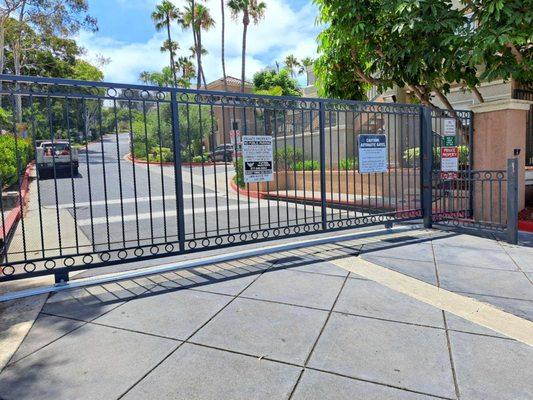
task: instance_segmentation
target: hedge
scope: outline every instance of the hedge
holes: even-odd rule
[[[18,172],[23,173],[27,165],[33,158],[33,147],[30,139],[17,138],[17,140],[10,134],[0,135],[0,184],[1,188],[12,185],[18,181]],[[17,152],[19,156],[17,160]]]

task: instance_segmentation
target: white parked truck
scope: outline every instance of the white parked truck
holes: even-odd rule
[[[78,156],[78,148],[72,148],[68,141],[63,141],[58,140],[54,141],[42,141],[37,144],[36,151],[36,164],[39,177],[54,175],[54,168],[56,172],[63,171],[71,174],[75,177],[78,173],[79,158]]]

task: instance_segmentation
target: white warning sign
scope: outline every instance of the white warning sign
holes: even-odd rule
[[[265,182],[273,180],[273,155],[272,136],[252,136],[244,135],[242,138],[242,151],[244,171],[244,182],[246,183]]]

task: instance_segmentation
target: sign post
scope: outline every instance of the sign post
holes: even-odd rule
[[[441,149],[441,170],[440,177],[444,180],[458,179],[458,155],[459,157],[456,139],[456,122],[455,118],[444,118],[444,122],[443,141]]]
[[[387,137],[385,134],[359,134],[358,137],[359,173],[378,173],[387,172],[388,168]]]
[[[242,138],[243,169],[245,183],[251,183],[273,181],[273,155],[272,136],[260,136],[244,135]]]

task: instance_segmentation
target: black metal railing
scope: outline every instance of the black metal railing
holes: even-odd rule
[[[0,75],[1,86],[0,155],[5,158],[0,167],[1,202],[0,282],[54,273],[57,282],[68,280],[72,271],[138,261],[327,231],[423,219],[428,228],[433,221],[478,223],[479,227],[503,228],[505,221],[486,217],[485,205],[495,206],[492,199],[485,201],[485,190],[497,199],[506,198],[500,187],[506,176],[493,171],[490,177],[472,171],[472,114],[467,111],[438,111],[411,104],[375,103],[312,98],[282,97],[56,79]],[[444,119],[454,120],[460,154],[457,179],[440,179],[439,150],[444,140]],[[381,147],[366,151],[359,143],[379,143]],[[9,203],[8,192],[17,200]],[[256,163],[252,157],[265,157]]]
[[[9,176],[2,173],[2,188],[17,192],[21,213],[10,222],[14,214],[2,204],[2,234],[13,239],[3,241],[0,281],[55,273],[57,281],[66,280],[71,272],[92,267],[122,263],[339,229],[412,220],[421,217],[423,212],[420,147],[425,132],[421,120],[423,108],[417,105],[375,103],[322,99],[266,96],[182,89],[2,75],[0,97],[6,117],[0,123],[15,158]],[[248,136],[271,137],[273,174],[267,181],[250,183],[243,157],[243,139]],[[358,138],[360,134],[382,134],[386,139],[386,160],[380,172],[360,173]]]

